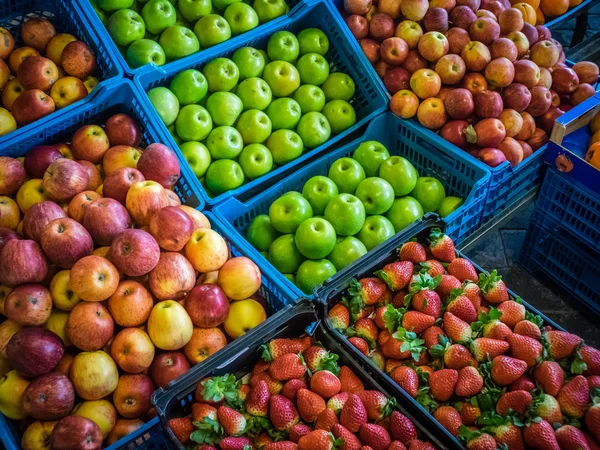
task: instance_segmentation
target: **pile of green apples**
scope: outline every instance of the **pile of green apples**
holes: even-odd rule
[[[442,217],[449,215],[463,204],[463,199],[446,195],[445,188],[437,178],[421,176],[411,162],[400,156],[390,156],[388,149],[378,141],[365,141],[356,148],[352,157],[342,157],[331,164],[327,176],[317,175],[306,181],[301,192],[289,191],[274,201],[270,206],[268,214],[259,215],[252,220],[246,231],[246,238],[274,267],[306,294],[311,294],[315,288],[340,270],[422,217],[425,212],[436,212]]]
[[[84,0],[90,2],[108,32],[123,54],[129,66],[134,69],[150,63],[160,66],[168,62],[177,60],[228,40],[287,13],[290,9],[284,0],[254,0],[250,2],[239,0]]]
[[[329,48],[329,40],[321,30],[311,28],[300,31],[297,36],[288,31],[278,31],[269,38],[266,51],[244,46],[236,50],[230,59],[221,57],[208,62],[201,71],[190,69],[179,73],[172,79],[169,87],[156,87],[147,92],[148,97],[160,117],[171,133],[195,175],[200,180],[211,197],[239,187],[246,181],[258,178],[270,172],[274,167],[286,164],[301,156],[306,149],[313,149],[325,143],[332,134],[338,134],[356,124],[356,114],[350,102],[355,92],[355,83],[349,75],[339,72],[330,73],[330,66],[325,56]]]

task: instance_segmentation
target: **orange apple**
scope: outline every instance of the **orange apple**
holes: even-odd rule
[[[84,98],[89,94],[84,84],[80,79],[70,76],[66,76],[56,81],[52,87],[50,94],[55,103],[57,109],[60,109],[70,105]]]
[[[506,133],[506,137],[513,137],[517,135],[520,131],[523,125],[523,118],[518,112],[513,109],[504,109],[498,118],[503,124],[505,128]]]
[[[559,60],[561,53],[559,49],[552,41],[548,40],[544,40],[536,43],[531,49],[530,56],[532,61],[540,67],[549,68],[554,66]]]
[[[71,287],[74,293],[83,300],[91,302],[99,302],[108,299],[117,289],[119,282],[119,274],[117,268],[107,259],[99,256],[91,255],[83,258],[76,262],[71,271],[70,277]]]
[[[112,393],[116,388],[119,378],[117,366],[109,355],[103,351],[95,351],[93,352],[83,352],[78,354],[74,359],[70,369],[70,377],[77,395],[86,400],[98,400]]]
[[[169,200],[169,205],[178,207],[182,205],[181,199],[179,197],[176,192],[168,189],[166,191],[167,196]]]
[[[234,300],[242,300],[252,297],[258,290],[262,283],[262,278],[260,270],[253,261],[246,257],[235,257],[228,260],[220,269],[218,275],[218,284],[229,299]]]
[[[134,183],[128,190],[126,198],[126,207],[136,224],[141,225],[149,225],[152,216],[161,209],[169,205],[169,199],[163,186],[154,181],[147,180]]]
[[[117,412],[112,403],[107,400],[103,399],[101,400],[85,401],[75,405],[71,413],[73,415],[85,417],[95,422],[101,428],[103,439],[105,439],[111,433],[117,421]]]
[[[442,127],[447,122],[447,116],[445,110],[444,103],[441,99],[435,98],[428,98],[422,102],[417,111],[417,116],[419,123],[429,129],[436,130]]]
[[[154,307],[147,322],[148,333],[155,346],[163,350],[177,350],[184,347],[191,340],[193,329],[193,324],[189,316],[182,305],[172,300],[168,300],[157,303]]]
[[[449,54],[440,58],[437,62],[435,67],[435,71],[440,77],[443,84],[450,85],[455,85],[461,82],[466,72],[466,67],[465,63],[459,55]]]
[[[142,152],[140,149],[126,145],[119,145],[109,148],[102,161],[105,174],[107,175],[121,168],[137,168],[137,164]]]
[[[68,377],[71,365],[74,359],[73,355],[69,354],[70,353],[65,353],[59,362],[56,368],[55,367],[55,371],[60,373]]]
[[[148,283],[150,290],[154,296],[160,300],[166,300],[170,299],[177,300],[183,299],[194,286],[196,282],[196,274],[192,265],[188,259],[180,253],[172,252],[161,252],[158,264],[148,275]]]
[[[84,159],[94,163],[100,162],[110,146],[106,133],[99,125],[85,125],[76,131],[72,138],[71,146],[71,150],[74,156],[78,159]]]
[[[125,280],[120,282],[115,293],[108,299],[108,308],[113,318],[117,324],[123,327],[134,327],[139,326],[146,322],[149,316],[153,306],[153,300],[151,295],[142,284],[132,280]]]
[[[147,375],[139,374],[131,375],[127,374],[120,377],[117,387],[113,395],[113,402],[119,414],[124,417],[130,419],[136,418],[142,416],[151,406],[151,397],[154,390],[154,385],[151,379]]]
[[[137,419],[127,420],[129,419],[118,419],[114,427],[104,442],[106,446],[110,446],[120,440],[124,437],[132,433],[144,425],[144,421]]]
[[[201,228],[206,228],[210,229],[211,227],[210,221],[207,218],[202,212],[186,205],[180,205],[179,208],[185,212],[192,220],[194,224],[194,229]]]
[[[468,70],[475,72],[481,71],[491,62],[491,53],[488,47],[478,41],[472,41],[463,48],[461,53],[461,57],[464,61]]]
[[[18,204],[11,198],[6,196],[0,196],[0,227],[8,228],[14,230],[16,229],[21,219],[21,216]]]
[[[441,88],[441,80],[439,75],[431,69],[420,69],[412,74],[410,81],[410,86],[412,90],[419,98],[424,99],[437,96]]]
[[[84,160],[79,160],[78,163],[86,169],[88,176],[88,183],[86,187],[86,191],[95,191],[102,183],[102,176],[99,168],[94,164],[88,161]],[[68,214],[68,207],[67,212]]]
[[[80,193],[75,196],[70,202],[68,208],[68,215],[75,220],[80,223],[83,221],[83,217],[86,211],[86,207],[92,202],[97,199],[101,197],[98,193],[94,192],[97,187],[92,190],[87,190]],[[80,164],[85,162],[90,164],[92,164],[86,161],[81,161]]]
[[[26,46],[15,49],[10,55],[8,60],[8,64],[13,75],[17,75],[18,68],[25,59],[30,56],[39,56],[41,54],[34,49]]]
[[[8,83],[10,75],[10,70],[8,66],[4,61],[0,59],[0,90],[4,88],[4,86]]]
[[[155,350],[154,346],[149,336],[142,330],[138,328],[125,328],[116,335],[111,345],[111,355],[113,359],[124,372],[131,373],[140,373],[149,368],[154,358]]]
[[[183,352],[192,365],[200,363],[227,345],[227,339],[223,332],[218,328],[194,328],[191,339],[185,346]]]
[[[67,33],[62,33],[55,36],[51,38],[47,45],[46,49],[46,53],[47,57],[51,60],[58,66],[60,66],[62,53],[66,45],[78,39],[74,36]]]
[[[6,60],[13,51],[15,44],[14,38],[10,32],[4,28],[0,27],[0,37],[3,39],[0,39],[0,59]]]
[[[209,229],[200,228],[195,230],[185,247],[185,254],[195,270],[203,273],[218,270],[224,265],[228,258],[229,254],[229,249],[225,240],[217,233],[213,230]]]
[[[418,46],[418,50],[422,57],[431,62],[435,62],[448,53],[449,49],[449,43],[444,34],[436,31],[432,31],[424,34],[419,41]]]
[[[114,328],[114,322],[108,310],[99,302],[81,302],[70,312],[67,324],[67,334],[72,343],[78,348],[85,351],[93,351],[101,349],[106,345],[113,336]]]

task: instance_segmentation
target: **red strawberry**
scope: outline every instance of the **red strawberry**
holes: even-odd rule
[[[418,361],[422,353],[426,349],[421,345],[425,342],[418,338],[416,333],[407,331],[404,328],[400,327],[392,334],[392,338],[385,341],[382,347],[382,352],[386,357],[401,360],[412,357],[414,361]]]
[[[339,423],[336,415],[334,411],[326,408],[319,414],[316,420],[315,425],[315,429],[322,429],[330,432],[333,426]]]
[[[237,411],[231,408],[224,406],[220,406],[217,411],[219,422],[222,426],[225,432],[229,436],[238,436],[242,435],[245,431],[247,422],[245,417]]]
[[[268,371],[268,369],[270,366],[270,362],[261,359],[255,364],[253,368],[252,373],[255,374]]]
[[[403,289],[394,294],[393,298],[392,299],[392,303],[391,303],[394,308],[399,308],[404,306],[404,301],[405,297],[408,293],[407,289]]]
[[[443,320],[443,327],[448,337],[454,342],[461,343],[465,343],[470,341],[472,331],[470,325],[450,312],[445,312]]]
[[[463,402],[458,402],[455,406],[459,412],[464,425],[473,425],[481,415],[481,411],[478,405],[476,397],[475,397],[470,400]]]
[[[301,379],[291,379],[284,384],[282,389],[281,394],[293,402],[295,402],[297,397],[297,391],[307,387],[306,383]]]
[[[346,366],[342,366],[340,369],[339,377],[341,384],[341,392],[355,393],[361,390],[364,390],[364,385],[363,383],[350,368]]]
[[[502,314],[499,320],[503,323],[505,323],[509,328],[513,329],[516,325],[516,324],[525,319],[526,310],[524,306],[512,300],[508,300],[499,304],[497,308]]]
[[[356,395],[352,394],[345,403],[340,414],[340,423],[351,432],[358,432],[363,424],[367,422],[367,412],[360,398]]]
[[[556,438],[554,431],[550,423],[538,417],[533,419],[529,424],[527,424],[523,431],[524,442],[529,448],[543,450],[561,450]]]
[[[535,385],[531,379],[526,376],[522,376],[515,381],[509,385],[509,391],[513,391],[522,390],[529,392],[533,391],[535,389]]]
[[[374,342],[378,338],[379,330],[375,323],[373,319],[369,318],[362,318],[357,320],[354,324],[352,328],[357,336],[364,338],[368,342]],[[352,330],[348,328],[347,335],[349,330]]]
[[[311,390],[325,399],[328,399],[339,392],[341,389],[341,382],[337,376],[328,370],[322,370],[313,375],[310,381],[310,386]]]
[[[391,374],[397,367],[402,366],[402,361],[397,360],[392,358],[388,358],[387,360],[386,358],[385,368],[384,370],[386,374]]]
[[[365,339],[358,337],[350,337],[348,340],[359,352],[366,356],[368,356],[369,352],[369,345]]]
[[[483,337],[488,338],[502,340],[506,340],[508,336],[512,334],[511,329],[505,324],[498,320],[502,314],[497,308],[491,308],[489,312],[485,313],[480,313],[478,320],[473,326],[476,331],[482,330]]]
[[[384,370],[386,359],[382,352],[378,349],[371,351],[368,356],[368,358],[373,365],[380,370]]]
[[[262,380],[255,386],[251,389],[245,401],[246,411],[251,415],[264,417],[268,415],[268,409],[270,396],[266,382]]]
[[[195,429],[194,424],[193,426],[192,421],[188,416],[183,418],[176,418],[168,420],[168,425],[171,430],[177,439],[181,444],[185,444],[190,442],[190,435]]]
[[[300,353],[310,346],[311,343],[310,338],[301,338],[293,339],[283,338],[281,339],[275,339],[263,346],[263,351],[262,356],[264,360],[271,361],[289,353],[296,354]]]
[[[590,390],[590,392],[594,392],[595,388],[600,388],[600,376],[596,375],[591,375],[586,377]]]
[[[439,285],[437,286],[435,290],[441,298],[446,298],[451,294],[452,290],[461,288],[461,282],[455,277],[451,275],[446,274],[442,274],[442,278]]]
[[[585,436],[582,431],[575,427],[571,425],[564,425],[555,431],[556,438],[561,450],[591,450],[588,444]]]
[[[288,399],[280,395],[274,395],[270,397],[269,408],[270,410],[269,415],[270,419],[275,429],[280,430],[289,430],[291,427],[299,422],[299,415],[293,403]]]
[[[533,417],[539,416],[550,423],[557,423],[562,424],[563,422],[562,413],[558,402],[553,396],[542,393],[541,394],[534,396],[528,412],[528,416]]]
[[[595,439],[589,432],[585,431],[583,433],[587,442],[587,443],[590,448],[590,450],[600,450],[600,446]]]
[[[315,430],[300,438],[298,445],[298,450],[331,450],[334,446],[334,438],[332,434],[324,430]]]
[[[470,366],[477,367],[478,363],[468,349],[462,345],[458,344],[452,344],[447,347],[443,355],[445,367],[451,369],[459,370],[465,367]],[[432,356],[438,353],[432,349]]]
[[[440,276],[445,273],[445,269],[443,265],[439,261],[435,260],[428,260],[420,264],[420,268],[419,272],[423,274],[428,274],[432,277]]]
[[[424,442],[417,439],[416,439],[412,441],[411,440],[408,450],[436,450],[436,447],[432,444],[428,442]]]
[[[381,426],[376,424],[366,423],[361,426],[359,435],[362,443],[369,446],[375,450],[387,450],[391,442],[390,436],[388,432],[385,428]]]
[[[446,307],[446,311],[453,314],[462,320],[470,324],[471,323],[477,321],[478,316],[478,312],[473,304],[467,297],[462,295],[458,295],[454,298],[451,293],[450,301]]]
[[[385,282],[378,278],[372,277],[364,278],[359,281],[353,279],[347,292],[355,299],[358,299],[365,305],[385,304],[390,302],[392,298],[391,292]]]
[[[338,450],[361,450],[362,444],[358,438],[341,424],[338,424],[333,426],[331,431],[335,438],[338,439],[345,441]]]
[[[412,331],[419,335],[434,324],[435,320],[435,317],[418,311],[407,311],[402,318],[402,327],[409,331]]]
[[[502,417],[496,416],[499,420],[500,424],[492,424],[484,428],[484,430],[492,435],[501,448],[507,448],[513,450],[524,450],[525,446],[523,442],[523,437],[520,429],[512,423],[511,418],[505,418],[502,424]]]
[[[264,446],[264,450],[297,450],[298,447],[297,444],[291,441],[278,441],[280,442],[275,442],[269,443]]]
[[[409,261],[397,261],[392,263],[385,265],[382,270],[377,271],[375,275],[384,281],[392,292],[398,291],[406,287],[412,278],[413,270],[413,263]]]
[[[373,319],[377,327],[381,330],[383,330],[387,328],[386,326],[386,322],[385,315],[389,308],[393,309],[395,312],[395,308],[390,304],[382,306],[381,306],[376,309],[374,313]]]
[[[459,430],[460,436],[467,444],[467,449],[472,450],[494,450],[497,448],[497,444],[494,438],[489,434],[478,431],[471,431],[467,428],[465,426],[461,426]]]
[[[449,406],[442,406],[434,412],[434,418],[447,430],[454,436],[458,436],[459,432],[459,428],[462,424],[462,420],[460,415],[457,410],[453,407]]]
[[[455,387],[455,394],[461,397],[471,397],[476,395],[482,391],[484,381],[483,378],[476,368],[472,367],[465,367],[460,370],[457,383]]]
[[[270,395],[277,395],[282,391],[283,385],[281,382],[272,378],[269,372],[261,372],[254,375],[250,378],[250,386],[255,387],[260,381],[264,381],[267,385]]]
[[[274,380],[283,381],[290,380],[290,379],[303,377],[306,371],[306,367],[302,361],[301,357],[297,354],[286,354],[274,360],[269,368],[269,373]]]
[[[527,364],[523,361],[507,356],[502,355],[493,358],[491,368],[491,376],[493,381],[500,386],[505,386],[509,385],[523,375],[527,369]]]
[[[600,397],[595,395],[592,402],[592,406],[588,409],[585,415],[585,422],[586,426],[589,431],[595,438],[600,443]],[[599,393],[596,389],[595,394]]]
[[[529,337],[513,333],[512,335],[508,337],[508,342],[510,345],[511,353],[513,357],[526,362],[528,367],[533,367],[541,360],[542,356],[543,348],[541,343],[534,339]]]
[[[328,315],[329,320],[334,329],[345,330],[349,326],[350,322],[350,313],[346,307],[342,303],[337,303],[329,310]]]
[[[557,396],[564,383],[565,375],[563,370],[557,362],[551,361],[542,361],[536,368],[533,375],[536,381],[543,389],[545,393],[555,397]]]
[[[447,269],[448,273],[456,277],[459,281],[463,282],[468,280],[476,283],[478,280],[478,275],[476,270],[472,263],[468,260],[463,258],[455,258],[449,265]]]
[[[562,413],[570,417],[577,418],[583,417],[589,402],[590,391],[587,379],[581,375],[577,375],[562,387],[557,396],[557,400],[560,405]]]
[[[434,290],[438,285],[441,280],[441,275],[433,278],[427,274],[421,274],[414,277],[409,287],[409,293],[405,299],[405,304],[410,301],[414,309],[418,311],[432,316],[437,319],[440,316],[441,306],[441,301],[439,296]]]
[[[583,346],[579,351],[581,358],[586,365],[586,370],[582,373],[585,375],[600,375],[600,351],[593,347],[589,346]]]
[[[307,389],[300,389],[297,393],[297,400],[296,404],[301,417],[304,421],[310,423],[314,422],[321,412],[326,409],[326,404],[323,398],[317,394]]]
[[[390,415],[396,403],[394,399],[388,399],[384,394],[379,391],[373,390],[365,390],[357,393],[356,395],[361,401],[366,411],[368,420],[379,422]]]
[[[478,309],[481,305],[482,300],[481,291],[479,287],[476,282],[466,281],[462,287],[462,295],[463,295],[470,299],[474,306]]]
[[[426,251],[424,247],[420,243],[416,242],[406,242],[400,249],[399,256],[400,260],[405,261],[409,261],[414,264],[418,264],[426,260]]]
[[[424,341],[425,347],[429,350],[435,345],[440,343],[439,336],[447,337],[443,329],[437,326],[432,326],[423,332],[421,336]]]
[[[562,331],[556,330],[551,330],[543,334],[543,339],[550,358],[557,360],[565,358],[573,355],[582,341],[580,337],[576,335]]]
[[[218,447],[222,450],[243,450],[248,448],[252,448],[252,444],[249,438],[245,437],[224,437],[219,443]]]
[[[444,262],[452,262],[455,258],[455,251],[454,244],[451,238],[444,233],[438,228],[433,228],[431,232],[429,237],[430,245],[429,249],[434,257]]]
[[[274,442],[273,438],[271,438],[267,432],[263,431],[262,430],[254,439],[254,446],[259,449],[263,449],[266,445]]]
[[[458,371],[451,369],[442,369],[433,373],[429,378],[430,392],[436,400],[443,402],[447,401],[453,394],[458,380]]]
[[[401,413],[397,411],[393,411],[390,417],[390,432],[391,436],[394,440],[398,440],[406,445],[417,438],[417,431],[415,426],[410,419],[409,419]]]
[[[405,445],[399,441],[396,440],[391,442],[389,448],[388,446],[388,450],[407,450]]]
[[[478,338],[472,341],[471,348],[472,353],[477,361],[482,362],[503,354],[508,350],[510,346],[508,342],[502,340],[487,338]]]
[[[195,421],[202,422],[206,418],[216,421],[217,419],[217,409],[210,405],[203,403],[192,403],[192,420]]]
[[[307,425],[302,423],[298,423],[298,424],[292,426],[289,430],[289,437],[291,441],[297,443],[301,437],[311,432],[313,430]]]
[[[511,409],[514,413],[525,414],[532,400],[532,396],[528,391],[516,391],[506,392],[501,396],[496,405],[496,412],[501,415],[504,416],[508,414]]]
[[[535,339],[539,341],[541,338],[541,331],[539,327],[534,323],[528,320],[522,320],[515,325],[513,332],[517,334],[527,336],[531,338]]]
[[[419,381],[417,373],[411,368],[407,366],[399,366],[391,372],[390,377],[393,381],[397,384],[409,395],[414,398],[416,398],[418,393],[419,385]]]
[[[508,293],[505,283],[502,281],[502,277],[498,275],[496,270],[487,275],[483,273],[479,275],[479,286],[481,290],[484,301],[485,300],[492,304],[499,304],[509,300]]]
[[[350,394],[347,392],[340,392],[329,399],[326,404],[327,408],[332,409],[338,416],[343,406],[347,400]],[[359,392],[361,391],[356,391]]]

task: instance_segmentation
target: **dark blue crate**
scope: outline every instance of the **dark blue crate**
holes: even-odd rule
[[[361,137],[300,169],[276,185],[244,202],[234,198],[228,200],[214,207],[214,212],[225,224],[227,228],[241,238],[245,235],[247,227],[253,218],[261,214],[268,214],[270,204],[287,191],[300,191],[307,180],[316,175],[327,175],[330,166],[341,157],[350,157],[362,141],[377,140],[384,144],[392,155],[401,155],[413,163],[421,176],[434,176],[443,183],[447,194],[463,197],[465,204],[444,219],[448,226],[447,233],[458,242],[465,238],[478,228],[485,199],[490,176],[486,165],[478,161],[472,162],[464,155],[454,155],[442,147],[438,148],[432,146],[422,138],[421,130],[389,113],[385,113],[374,119]],[[257,250],[253,248],[255,261],[260,260],[285,281],[286,285],[300,296],[304,294],[294,285],[280,274]],[[351,265],[360,265],[362,258]]]
[[[312,4],[303,6],[297,13],[281,22],[274,22],[264,28],[259,35],[243,35],[244,39],[231,44],[217,53],[206,56],[199,54],[192,62],[183,60],[174,63],[168,68],[163,67],[149,72],[142,72],[135,76],[135,83],[143,91],[147,91],[155,87],[168,85],[174,76],[184,70],[192,68],[200,71],[208,61],[218,57],[231,57],[237,48],[248,46],[265,49],[270,35],[279,30],[287,30],[297,33],[303,29],[311,27],[319,28],[326,33],[330,41],[330,47],[326,57],[330,64],[331,72],[345,72],[353,78],[356,86],[356,91],[351,103],[356,111],[357,123],[342,133],[331,137],[325,144],[305,152],[302,156],[287,164],[276,168],[269,173],[234,190],[210,198],[198,179],[194,179],[193,189],[202,196],[208,205],[215,205],[230,197],[238,197],[248,194],[251,190],[260,191],[278,181],[317,155],[329,149],[335,144],[360,128],[387,108],[387,97],[368,61],[356,53],[355,49],[343,30],[347,27],[329,4],[322,0]],[[156,123],[170,139],[171,146],[176,147],[175,141],[171,136],[159,117],[155,114]],[[148,97],[144,96],[149,108],[153,109]]]
[[[0,2],[0,26],[8,30],[15,38],[16,47],[22,45],[20,34],[21,25],[29,18],[42,17],[50,20],[56,29],[58,33],[70,33],[86,43],[94,52],[98,67],[97,77],[100,82],[93,92],[84,98],[33,123],[19,128],[13,132],[0,137],[0,153],[2,153],[7,141],[22,134],[26,134],[38,128],[49,127],[52,120],[89,102],[97,95],[99,89],[123,77],[123,72],[113,52],[99,36],[92,31],[85,16],[74,4],[72,0],[9,0]]]

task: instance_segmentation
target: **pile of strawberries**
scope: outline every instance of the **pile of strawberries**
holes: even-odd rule
[[[233,374],[204,379],[197,386],[191,417],[170,419],[168,424],[179,441],[185,446],[199,450],[249,450],[253,449],[276,450],[361,450],[431,450],[437,448],[430,443],[419,440],[416,427],[408,418],[395,409],[396,399],[389,399],[380,391],[366,389],[362,380],[347,366],[338,367],[338,356],[313,342],[310,337],[274,339],[264,346],[263,359],[258,361],[250,374],[238,381]]]
[[[417,242],[407,242],[399,250],[399,260],[385,266],[372,277],[355,280],[343,300],[332,307],[328,314],[330,324],[348,337],[348,341],[430,412],[451,434],[461,439],[469,449],[492,450],[499,447],[508,449],[587,450],[600,449],[600,351],[584,344],[577,335],[543,326],[541,317],[529,314],[519,298],[510,298],[505,284],[497,273],[479,274],[468,260],[457,257],[452,240],[435,227],[430,234],[428,248]]]

